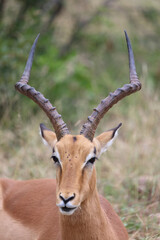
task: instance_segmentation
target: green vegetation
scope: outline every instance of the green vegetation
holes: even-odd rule
[[[51,161],[47,160],[50,156],[48,152],[39,139],[38,130],[39,123],[43,122],[51,126],[48,120],[35,103],[15,91],[14,86],[21,76],[32,44],[36,36],[40,31],[41,35],[37,47],[30,80],[30,84],[43,93],[57,108],[72,131],[77,133],[83,123],[99,101],[117,88],[128,82],[128,61],[126,45],[123,30],[126,29],[131,40],[135,56],[137,71],[143,86],[142,90],[119,103],[107,114],[97,130],[97,134],[113,127],[119,123],[123,123],[118,139],[110,151],[97,162],[98,182],[99,189],[113,205],[127,227],[131,240],[160,240],[160,167],[159,160],[160,152],[159,148],[160,136],[159,120],[160,116],[159,98],[160,82],[160,50],[159,46],[160,24],[160,9],[159,0],[111,1],[78,1],[80,2],[57,0],[38,1],[0,0],[0,7],[0,100],[0,176],[20,179],[41,178],[45,177],[49,178],[54,177],[54,169]]]

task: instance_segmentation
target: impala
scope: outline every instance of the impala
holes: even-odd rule
[[[121,124],[114,128],[105,132],[94,138],[95,131],[100,121],[104,115],[113,105],[126,96],[131,94],[141,89],[141,85],[137,77],[133,54],[129,38],[125,31],[129,57],[130,83],[123,86],[112,93],[100,103],[82,127],[79,135],[71,135],[66,125],[57,111],[56,108],[51,105],[50,101],[28,84],[35,49],[39,34],[33,44],[22,78],[17,82],[15,86],[18,91],[32,99],[42,108],[49,118],[55,130],[55,133],[47,128],[44,124],[40,124],[41,135],[44,141],[51,147],[53,160],[56,168],[56,180],[46,179],[22,181],[18,181],[6,179],[1,179],[0,184],[0,240],[127,240],[128,236],[127,232],[120,219],[108,201],[103,196],[99,195],[96,186],[96,176],[95,163],[102,153],[106,151],[116,137]]]

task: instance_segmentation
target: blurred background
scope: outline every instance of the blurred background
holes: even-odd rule
[[[126,98],[113,107],[104,118],[98,128],[96,134],[100,133],[117,125],[122,121],[123,125],[119,133],[119,137],[109,151],[97,163],[98,186],[99,190],[111,202],[127,228],[131,239],[147,240],[160,239],[160,149],[160,65],[160,0],[130,0],[98,0],[79,1],[69,0],[33,0],[0,0],[0,176],[18,179],[45,178],[51,178],[55,176],[53,164],[50,158],[51,152],[42,144],[39,134],[39,123],[42,122],[52,129],[51,124],[40,108],[28,98],[17,93],[14,88],[15,83],[20,79],[32,44],[37,34],[41,32],[36,51],[29,85],[32,85],[54,104],[72,132],[78,134],[81,127],[94,107],[111,92],[129,82],[128,56],[124,34],[125,29],[130,38],[134,52],[137,71],[143,87],[141,91]]]

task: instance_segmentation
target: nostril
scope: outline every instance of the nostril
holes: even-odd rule
[[[76,195],[74,192],[71,196],[70,196],[66,198],[60,193],[59,195],[60,199],[64,201],[65,204],[70,201],[74,199]]]
[[[70,201],[74,199],[75,197],[75,193],[73,193],[73,195],[68,198],[68,201]]]
[[[60,192],[59,196],[61,200],[65,201],[65,197],[64,199],[63,197]]]

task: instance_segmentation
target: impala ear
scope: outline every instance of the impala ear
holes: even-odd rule
[[[119,130],[122,124],[121,122],[118,126],[112,129],[108,130],[108,131],[101,134],[95,138],[95,141],[96,147],[99,153],[99,157],[103,152],[107,151],[108,147],[110,147],[111,146],[113,142],[116,138],[118,134],[118,130]]]
[[[42,138],[44,144],[47,145],[49,145],[53,150],[53,148],[55,145],[57,141],[57,139],[56,135],[52,130],[48,129],[45,125],[41,123],[40,126],[40,134]]]

